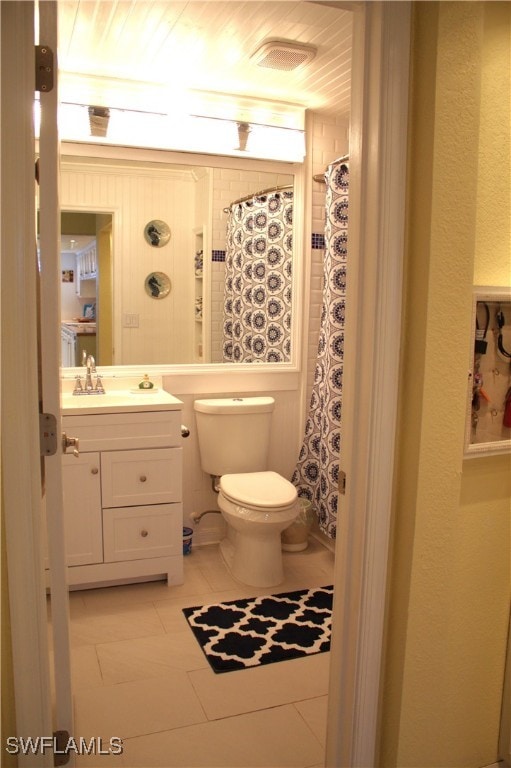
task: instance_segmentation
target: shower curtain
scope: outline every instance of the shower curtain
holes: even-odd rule
[[[231,205],[227,225],[227,242],[223,321],[223,362],[286,362],[290,360],[291,348],[291,297],[293,192],[289,189],[271,191]]]
[[[348,192],[349,164],[345,161],[336,161],[329,166],[325,175],[327,187],[326,196],[325,250],[324,271],[324,288],[317,362],[304,439],[292,480],[300,496],[309,499],[318,517],[320,529],[330,538],[335,539],[338,501],[338,491],[341,437],[341,407],[342,393],[348,225]]]

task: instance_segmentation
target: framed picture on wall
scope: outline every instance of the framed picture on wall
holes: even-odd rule
[[[475,287],[473,296],[472,325],[470,344],[464,454],[466,458],[511,452],[511,288],[491,287]]]

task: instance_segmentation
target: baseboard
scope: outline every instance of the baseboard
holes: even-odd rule
[[[335,552],[335,541],[329,538],[318,529],[313,528],[310,534],[310,536],[320,543],[323,546],[328,549],[332,552]]]

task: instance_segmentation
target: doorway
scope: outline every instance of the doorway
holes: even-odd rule
[[[113,287],[112,283],[113,265],[112,214],[95,212],[61,211],[61,264],[62,268],[61,307],[62,367],[69,367],[83,365],[83,356],[92,355],[97,365],[114,365],[113,326]]]
[[[368,549],[360,546],[360,535],[368,534],[371,541],[378,541],[378,532],[388,524],[392,465],[389,439],[394,427],[394,409],[387,406],[395,400],[396,351],[399,337],[399,322],[395,307],[400,305],[399,278],[402,248],[399,233],[402,226],[403,209],[401,194],[382,195],[389,187],[401,191],[403,162],[388,166],[396,157],[388,157],[386,164],[377,162],[391,146],[398,160],[403,160],[406,128],[398,117],[405,113],[407,79],[396,52],[408,52],[406,12],[398,24],[393,10],[388,7],[373,9],[365,5],[356,9],[356,48],[360,57],[356,86],[359,90],[353,112],[354,143],[351,164],[354,173],[359,174],[355,197],[357,210],[353,240],[360,246],[359,263],[353,271],[352,281],[357,290],[353,295],[352,323],[356,331],[352,344],[358,348],[352,375],[361,370],[367,371],[364,392],[357,392],[352,380],[345,406],[354,405],[347,438],[349,445],[354,433],[358,438],[347,468],[351,471],[347,500],[353,508],[368,510],[364,525],[347,515],[343,551],[349,554],[336,576],[339,589],[340,620],[338,641],[344,640],[345,654],[341,657],[338,644],[332,677],[330,765],[372,764],[372,759],[356,758],[364,747],[374,755],[376,702],[378,697],[378,683],[371,674],[365,683],[351,675],[355,657],[359,659],[358,669],[366,669],[364,662],[368,656],[378,666],[381,650],[380,613],[372,620],[376,627],[372,647],[362,646],[357,654],[362,628],[360,618],[365,620],[364,630],[371,627],[370,600],[360,601],[360,584],[366,585],[365,593],[381,608],[385,584],[386,536],[379,537],[377,567],[370,563]],[[368,432],[363,416],[372,410],[373,396],[375,392],[386,405],[386,425]],[[379,248],[384,267],[378,274],[372,257],[377,250],[370,236],[375,232],[379,236],[383,221],[395,223],[395,229]],[[364,353],[362,338],[376,338],[368,324],[376,323],[387,332],[380,339],[378,359],[372,360],[372,345]],[[399,110],[392,99],[379,98],[389,85],[395,88],[393,95],[401,98]],[[362,306],[378,306],[378,317],[363,319]],[[334,761],[341,741],[350,754],[349,760]],[[375,206],[368,189],[381,190],[382,200]],[[342,607],[351,596],[355,609],[348,617]],[[370,36],[381,35],[383,47],[369,45]],[[363,152],[365,146],[380,147],[373,158]],[[359,703],[356,738],[351,726],[355,718],[355,703]],[[368,280],[365,286],[358,284],[357,276],[363,269]],[[24,605],[31,604],[22,589],[17,595]],[[368,504],[367,478],[373,478],[372,492]],[[370,82],[378,94],[366,92],[363,82]],[[375,461],[375,455],[389,456],[382,466]],[[394,69],[389,72],[381,63],[394,62]],[[17,500],[6,497],[7,505],[15,508]],[[394,115],[398,125],[382,118]],[[350,678],[347,686],[341,685],[346,674]],[[375,302],[389,293],[389,301]],[[369,688],[367,698],[362,695],[361,688]],[[363,239],[360,233],[367,228],[369,236]],[[384,29],[392,33],[386,38],[382,33]],[[378,210],[378,220],[374,222],[374,210]],[[349,579],[344,578],[346,570],[352,575]],[[366,25],[366,14],[372,18]],[[347,706],[341,708],[341,697]],[[373,499],[378,499],[378,510]]]

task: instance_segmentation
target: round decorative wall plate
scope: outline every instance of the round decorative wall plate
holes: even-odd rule
[[[153,247],[162,247],[169,242],[171,235],[170,228],[167,223],[161,220],[152,220],[147,223],[144,229],[144,236],[146,241]]]
[[[163,272],[152,272],[145,278],[145,289],[148,295],[156,299],[163,299],[170,293],[171,287],[171,282],[169,277]]]

